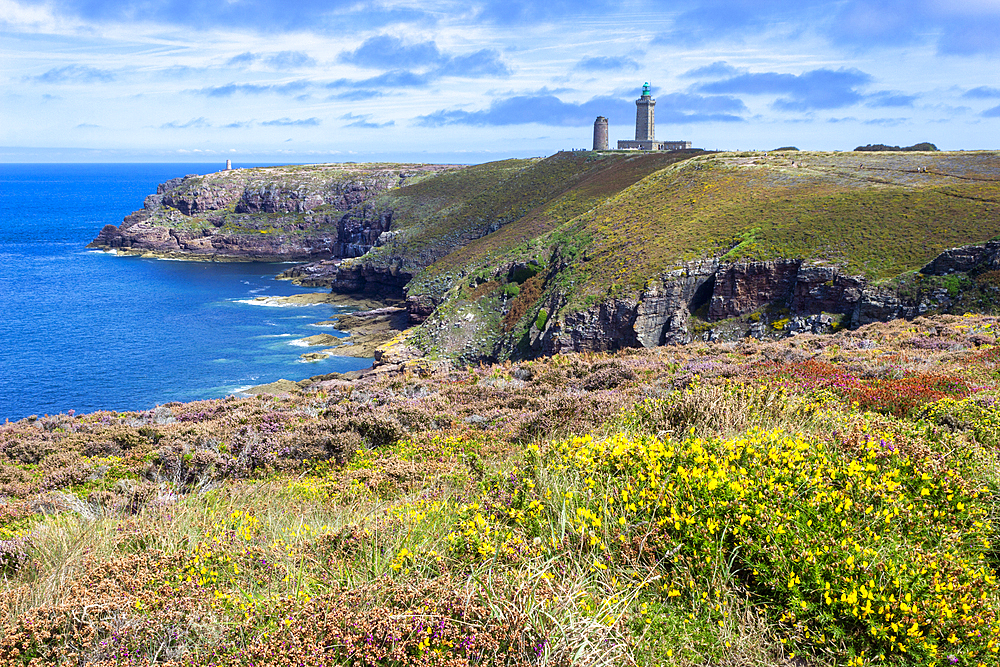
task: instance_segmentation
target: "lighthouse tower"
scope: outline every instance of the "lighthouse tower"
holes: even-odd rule
[[[635,141],[648,142],[655,141],[654,115],[655,101],[651,96],[649,83],[645,81],[642,91],[641,97],[635,101],[637,109],[635,137]]]
[[[620,150],[666,151],[686,150],[692,148],[691,141],[656,141],[655,136],[654,111],[656,101],[651,96],[650,85],[647,81],[643,86],[640,98],[635,101],[637,109],[635,132],[635,140],[618,140],[616,147]]]

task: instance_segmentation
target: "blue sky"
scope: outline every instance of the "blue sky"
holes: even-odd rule
[[[401,160],[476,162],[590,146],[594,117],[608,116],[612,140],[633,138],[636,99],[645,80],[651,82],[656,100],[656,138],[688,141],[708,149],[765,149],[792,144],[804,149],[847,150],[864,143],[910,144],[929,140],[943,149],[1000,148],[1000,0],[500,0],[359,2],[355,0],[0,0],[0,73],[4,87],[0,118],[0,161],[175,161],[294,162]]]

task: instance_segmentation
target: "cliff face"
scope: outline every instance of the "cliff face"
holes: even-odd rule
[[[115,250],[122,254],[152,255],[221,261],[277,261],[335,256],[339,246],[337,236],[330,228],[336,229],[337,218],[329,216],[309,216],[300,221],[274,220],[270,229],[258,230],[254,234],[251,230],[221,231],[217,229],[188,229],[184,220],[159,217],[155,220],[134,221],[134,213],[122,227],[106,226],[88,247]]]
[[[923,313],[1000,311],[1000,242],[954,248],[1000,235],[1000,153],[871,156],[860,166],[850,154],[800,153],[793,162],[781,154],[700,154],[694,151],[682,154],[561,153],[544,159],[510,160],[468,167],[404,165],[326,165],[234,171],[169,180],[119,226],[106,226],[91,245],[126,253],[220,260],[313,260],[282,274],[305,285],[330,287],[334,291],[406,296],[415,346],[427,353],[469,362],[580,351],[824,332]]]
[[[357,243],[344,243],[338,242],[336,259],[320,260],[289,268],[280,274],[279,278],[290,279],[303,286],[316,287],[329,287],[333,292],[349,294],[363,292],[374,296],[383,295],[400,296],[413,277],[413,272],[403,269],[403,258],[391,258],[387,261],[374,262],[362,261],[341,263],[340,257],[359,257],[365,254],[349,254],[364,246]],[[383,232],[376,234],[377,226],[371,231],[361,231],[358,236],[376,236],[372,247],[378,247],[390,232]]]
[[[705,304],[712,296],[719,264],[715,259],[697,262],[691,262],[654,280],[638,299],[613,299],[568,315],[560,322],[555,317],[532,341],[532,349],[541,354],[552,354],[564,351],[606,351],[629,347],[650,347],[667,344],[689,342],[688,325],[691,315]],[[562,305],[558,299],[549,304],[549,310],[556,313]]]
[[[510,312],[517,309],[516,298],[506,299],[495,292],[473,303],[449,297],[441,301],[411,294],[407,301],[411,322],[428,322],[414,339],[422,348],[467,361],[535,357],[567,352],[600,352],[702,341],[735,341],[745,338],[774,339],[806,333],[821,334],[877,322],[929,314],[1000,310],[1000,279],[994,267],[1000,266],[1000,241],[947,250],[918,272],[877,286],[863,276],[852,276],[835,267],[805,265],[801,260],[723,263],[715,259],[687,262],[651,281],[637,298],[611,298],[567,313],[568,294],[555,289],[525,313],[532,324],[525,329],[504,328],[495,317],[491,326],[491,311]],[[561,267],[550,268],[547,281],[559,276]],[[495,276],[511,273],[507,267],[497,267]]]
[[[882,285],[873,285],[863,276],[849,276],[836,267],[804,266],[800,259],[721,264],[716,261],[691,262],[657,279],[638,299],[612,299],[551,322],[532,336],[532,352],[545,355],[568,351],[607,351],[630,347],[649,347],[666,344],[738,339],[743,337],[778,338],[801,333],[829,333],[838,329],[932,313],[951,313],[1000,306],[1000,289],[986,273],[1000,268],[1000,242],[962,247],[945,251],[912,277]],[[703,317],[691,319],[696,311],[705,312]]]
[[[379,208],[367,202],[352,210],[342,217],[338,224],[339,256],[344,257],[360,257],[373,248],[382,245],[391,238],[390,229],[392,222],[393,211],[386,207]]]
[[[284,167],[225,171],[205,176],[186,176],[163,183],[145,199],[143,208],[126,217],[120,226],[107,225],[89,246],[117,251],[124,254],[151,254],[191,259],[284,261],[361,256],[377,244],[379,237],[390,230],[393,211],[372,206],[369,201],[406,183],[409,179],[434,173],[446,167],[419,165],[366,166],[350,165],[318,165],[307,167]]]

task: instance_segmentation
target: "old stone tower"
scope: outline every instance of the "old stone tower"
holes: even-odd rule
[[[598,116],[594,124],[593,151],[608,150],[609,146],[608,119],[603,116]]]
[[[643,87],[641,97],[635,101],[637,109],[635,137],[635,141],[651,141],[655,140],[654,114],[655,100],[651,98],[650,85],[647,81]]]

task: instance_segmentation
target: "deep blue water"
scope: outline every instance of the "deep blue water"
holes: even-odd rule
[[[288,264],[179,262],[118,256],[84,249],[106,223],[120,224],[124,216],[141,207],[144,197],[170,177],[219,170],[215,164],[0,164],[0,420],[69,411],[146,409],[168,401],[222,397],[243,387],[283,378],[296,380],[322,373],[370,367],[371,359],[336,357],[306,365],[298,359],[306,349],[288,344],[294,339],[323,332],[339,335],[333,328],[312,326],[335,312],[334,306],[266,307],[241,302],[258,297],[316,291],[273,279]]]

